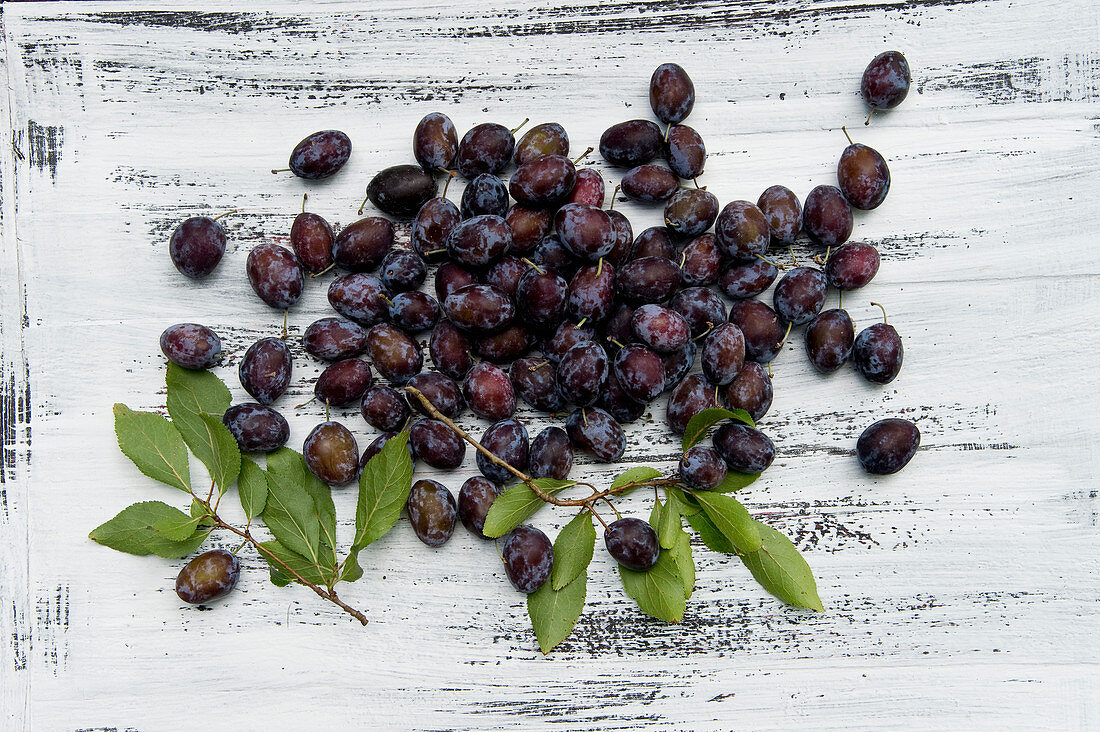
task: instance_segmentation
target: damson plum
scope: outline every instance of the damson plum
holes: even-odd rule
[[[460,289],[469,285],[478,284],[478,279],[471,271],[451,262],[445,262],[437,268],[434,284],[438,300],[442,303],[448,296]]]
[[[339,171],[350,157],[352,147],[350,138],[340,130],[323,130],[309,135],[296,145],[289,158],[289,168],[296,176],[311,180],[327,178]]]
[[[635,239],[630,250],[630,259],[633,260],[648,257],[659,257],[671,260],[676,256],[676,249],[668,229],[660,226],[654,226],[643,230]]]
[[[598,462],[609,463],[618,461],[625,452],[626,438],[621,426],[605,411],[599,408],[589,407],[579,409],[570,414],[566,422],[566,431],[573,445],[591,452]]]
[[[172,262],[180,273],[192,279],[201,279],[212,273],[223,257],[226,246],[226,233],[218,222],[208,217],[193,217],[187,219],[177,226],[170,238],[169,251]]]
[[[527,353],[534,341],[530,332],[525,326],[518,324],[513,324],[498,333],[482,336],[475,340],[474,349],[478,356],[488,361],[499,364],[507,363]]]
[[[620,565],[635,571],[646,571],[655,565],[659,557],[660,547],[656,531],[647,523],[638,518],[629,517],[616,520],[607,527],[604,535],[605,545],[609,553]]]
[[[547,427],[534,438],[530,445],[529,474],[535,478],[548,478],[560,480],[567,479],[573,465],[573,449],[566,432],[558,427]]]
[[[727,473],[727,467],[721,455],[713,448],[701,445],[696,445],[685,452],[679,463],[679,470],[681,477],[689,488],[696,490],[710,490],[718,486],[725,480]]]
[[[410,334],[419,332],[433,328],[440,317],[440,308],[438,302],[429,295],[420,291],[414,290],[394,295],[388,306],[388,315],[390,322]]]
[[[765,368],[755,361],[747,361],[741,371],[726,389],[725,396],[730,409],[742,409],[749,413],[753,420],[757,422],[765,416],[771,405],[773,398],[773,389],[772,382]]]
[[[421,371],[423,363],[423,355],[419,344],[403,331],[391,325],[383,323],[372,327],[367,335],[367,348],[371,361],[380,374],[392,383],[403,385],[413,376]]]
[[[522,472],[527,468],[529,452],[529,440],[527,431],[523,424],[514,419],[506,419],[493,424],[485,431],[480,442],[483,447],[509,465]],[[515,477],[511,472],[489,460],[482,452],[477,452],[476,457],[477,467],[485,477],[499,484],[515,481]]]
[[[844,309],[832,309],[820,313],[808,324],[805,335],[805,342],[808,358],[815,369],[822,373],[830,373],[840,368],[851,356],[855,334],[853,321]]]
[[[874,423],[864,430],[857,441],[856,454],[863,469],[868,473],[876,475],[887,475],[896,473],[906,466],[914,455],[920,443],[920,432],[913,422],[898,418],[889,418]]]
[[[500,331],[511,323],[514,316],[515,306],[509,297],[490,285],[470,285],[460,289],[446,297],[443,303],[443,310],[449,320],[459,328],[479,334],[487,334]]]
[[[490,363],[482,362],[473,366],[467,374],[463,383],[463,396],[473,412],[480,417],[494,421],[498,421],[508,418],[514,413],[516,405],[515,392],[507,374],[498,367]]]
[[[678,292],[670,302],[669,307],[683,317],[688,322],[693,336],[698,336],[710,329],[727,321],[727,314],[725,305],[721,298],[711,288],[701,287],[691,287]]]
[[[603,325],[603,334],[611,353],[614,349],[636,341],[631,325],[631,321],[634,310],[631,306],[621,303],[616,306],[611,315]]]
[[[606,193],[606,185],[598,170],[591,168],[583,168],[577,171],[575,185],[567,200],[570,203],[580,203],[602,208]]]
[[[624,391],[613,371],[609,374],[595,405],[606,411],[620,424],[630,423],[640,418],[646,411],[647,403],[635,400]]]
[[[361,400],[361,412],[365,420],[373,427],[384,432],[390,432],[397,431],[407,420],[411,414],[407,404],[401,393],[390,387],[383,385],[376,385],[367,389]]]
[[[687,179],[695,179],[703,173],[706,157],[706,149],[702,138],[696,130],[686,125],[675,125],[669,130],[667,145],[667,160],[670,168],[677,176]]]
[[[432,467],[444,470],[452,470],[460,466],[465,455],[465,444],[461,437],[450,427],[443,422],[433,419],[420,419],[409,429],[409,442],[416,457]]]
[[[483,476],[475,476],[466,480],[461,487],[458,499],[458,517],[469,532],[481,539],[489,539],[483,532],[485,520],[492,504],[499,495],[503,492],[502,488]]]
[[[160,347],[165,356],[173,363],[187,369],[200,370],[209,368],[217,362],[221,354],[221,340],[213,330],[203,325],[192,323],[180,323],[169,327],[163,331],[160,337]]]
[[[522,593],[531,594],[540,588],[549,578],[552,570],[554,557],[552,545],[548,537],[539,529],[526,525],[521,525],[510,532],[504,543],[502,554],[506,573],[513,586]]]
[[[745,342],[743,334],[737,326],[727,322],[716,326],[705,339],[701,357],[703,371],[709,382],[721,386],[731,383],[743,367],[745,359]]]
[[[359,451],[354,436],[346,427],[334,420],[317,425],[309,434],[303,444],[303,457],[310,472],[322,482],[330,486],[342,486],[351,482],[357,477],[359,468]]]
[[[508,190],[519,203],[538,208],[552,207],[564,202],[573,189],[576,182],[576,170],[574,164],[567,158],[561,155],[552,154],[536,158],[522,164],[511,177]]]
[[[318,319],[307,328],[302,337],[304,350],[320,360],[335,361],[360,355],[367,349],[367,330],[351,321],[333,317]]]
[[[463,266],[478,268],[487,266],[507,253],[512,246],[511,231],[506,222],[501,216],[486,214],[467,219],[454,228],[447,240],[446,246],[448,253],[454,261]]]
[[[683,347],[691,338],[691,328],[685,319],[673,310],[657,304],[647,304],[641,306],[634,311],[631,322],[633,332],[640,342],[645,344],[658,353],[670,353]]]
[[[465,406],[460,389],[456,382],[444,374],[437,372],[424,372],[414,376],[408,381],[407,386],[412,387],[421,392],[438,411],[448,418],[456,418],[461,414]],[[414,410],[426,416],[431,416],[426,410],[419,399],[410,393],[405,392],[408,403]]]
[[[669,354],[661,354],[665,372],[665,378],[664,391],[670,391],[680,383],[694,365],[698,351],[698,347],[695,341],[689,341],[682,348]]]
[[[314,390],[315,395],[320,402],[334,406],[341,407],[361,398],[366,389],[370,387],[373,380],[369,365],[364,361],[357,359],[346,359],[332,364],[325,369],[317,380]]]
[[[615,300],[615,268],[609,263],[603,262],[598,264],[582,267],[574,276],[569,286],[565,308],[567,318],[576,322],[586,319],[594,323],[600,323],[610,315]]]
[[[776,286],[773,295],[774,307],[779,316],[795,325],[801,325],[810,321],[822,309],[827,293],[827,280],[823,271],[814,268],[799,266],[787,271]]]
[[[425,203],[418,212],[411,227],[410,240],[411,246],[425,261],[432,262],[442,260],[446,255],[446,243],[452,231],[462,220],[461,213],[455,204],[443,198],[432,198]]]
[[[525,401],[533,407],[546,412],[556,412],[561,410],[565,403],[556,386],[556,369],[552,363],[547,360],[542,361],[532,358],[521,358],[514,361],[509,370],[509,377],[516,393]]]
[[[351,224],[340,231],[333,245],[333,259],[338,266],[354,272],[375,270],[392,247],[394,240],[394,226],[389,220],[379,217],[366,217]]]
[[[455,499],[448,488],[435,480],[418,480],[412,486],[406,502],[406,510],[415,534],[420,541],[431,547],[439,547],[446,543],[452,536],[456,525],[458,509]]]
[[[448,116],[438,112],[433,112],[424,116],[417,125],[413,137],[413,151],[415,159],[425,169],[431,171],[450,168],[454,163],[458,148],[458,140],[456,128]]]
[[[621,180],[621,189],[624,195],[633,200],[643,203],[655,203],[668,200],[679,188],[679,179],[671,170],[655,164],[644,164],[631,169]]]
[[[512,232],[512,244],[511,253],[521,256],[525,256],[534,251],[538,244],[550,231],[552,224],[552,212],[544,209],[538,209],[520,204],[515,204],[510,208],[505,216],[505,220]]]
[[[718,198],[708,191],[699,188],[693,189],[679,189],[669,198],[664,210],[665,225],[673,234],[683,237],[697,237],[707,231],[715,222],[719,212]]]
[[[203,604],[211,602],[227,595],[237,584],[240,572],[240,564],[237,556],[223,549],[214,549],[199,555],[182,568],[177,577],[175,584],[175,592],[181,600],[190,604]]]
[[[463,219],[484,215],[493,215],[504,218],[509,206],[509,200],[508,189],[499,177],[489,174],[483,174],[474,178],[464,189],[461,198],[461,211]]]
[[[551,337],[542,344],[541,348],[544,355],[555,364],[559,364],[561,360],[570,349],[579,343],[595,341],[595,330],[588,326],[578,327],[567,321],[559,325]]]
[[[621,266],[630,256],[633,239],[632,227],[626,216],[619,211],[610,210],[606,212],[612,224],[613,245],[611,251],[605,256],[605,260],[617,267]]]
[[[556,234],[550,234],[543,238],[536,247],[533,254],[533,261],[542,268],[556,272],[568,281],[582,264],[582,260],[577,257],[567,248]]]
[[[567,156],[569,152],[569,140],[565,129],[559,123],[551,122],[536,125],[528,130],[515,145],[514,159],[517,166],[521,166],[540,157],[552,155],[561,156]]]
[[[746,358],[765,363],[774,359],[781,349],[785,338],[786,324],[781,322],[776,312],[765,303],[755,300],[743,300],[734,303],[730,309],[729,321],[739,327],[745,339]]]
[[[424,283],[427,273],[427,268],[422,258],[412,251],[403,249],[395,249],[385,256],[381,264],[378,276],[387,291],[394,292],[400,292],[416,290]]]
[[[558,388],[564,398],[568,401],[579,406],[587,406],[595,401],[608,374],[609,364],[606,352],[603,347],[594,342],[584,342],[573,346],[564,356],[558,366],[556,375]]]
[[[664,363],[657,354],[640,344],[630,344],[622,348],[616,355],[613,362],[613,370],[616,380],[627,396],[637,402],[648,403],[660,395],[664,386]]]
[[[631,261],[621,267],[617,273],[616,284],[617,292],[627,301],[634,304],[659,303],[668,300],[680,285],[681,272],[675,263],[662,257],[643,257]]]
[[[667,420],[672,431],[676,434],[683,434],[691,418],[705,409],[722,407],[718,400],[718,391],[716,387],[708,382],[702,374],[690,374],[682,380],[669,397],[667,408]]]
[[[246,272],[250,283],[255,293],[268,305],[280,309],[287,309],[297,302],[301,295],[304,283],[302,270],[297,259],[289,250],[274,244],[261,244],[254,248],[247,257]],[[331,230],[328,230],[329,244],[331,244]],[[296,241],[301,241],[304,235],[300,234]],[[292,239],[296,238],[292,229]],[[299,225],[296,218],[295,226]]]
[[[554,218],[554,226],[556,234],[566,249],[579,259],[594,262],[610,253],[615,243],[615,239],[610,218],[603,210],[583,204],[566,204],[559,209]]]
[[[296,216],[290,231],[290,241],[296,255],[304,268],[313,275],[327,269],[332,263],[332,249],[335,236],[330,225],[324,218],[314,213],[304,211]]]
[[[606,161],[618,167],[633,168],[649,162],[660,154],[664,146],[664,134],[657,124],[649,120],[636,119],[613,125],[602,134],[599,145],[599,152]]]
[[[506,256],[490,267],[485,276],[485,282],[503,293],[514,300],[520,279],[531,269],[529,265],[514,256]]]
[[[387,290],[383,282],[375,276],[365,273],[357,272],[338,277],[330,284],[327,295],[330,304],[336,312],[360,325],[369,327],[381,321],[387,313]]]
[[[246,352],[239,365],[239,378],[244,389],[263,405],[270,405],[284,393],[290,382],[293,360],[289,349],[283,341],[277,338],[265,338],[253,343]]]
[[[718,281],[719,286],[728,297],[735,300],[749,299],[766,291],[778,276],[778,269],[772,262],[758,258],[745,263],[732,263],[721,274]]]
[[[855,339],[853,348],[852,359],[858,371],[869,381],[880,384],[890,383],[899,374],[903,361],[903,348],[901,339],[895,328],[884,321],[883,323],[876,323],[862,330]]]
[[[536,329],[545,330],[553,327],[560,322],[564,314],[566,301],[569,294],[569,286],[563,278],[551,270],[540,271],[531,268],[518,282],[515,299],[521,320]]]
[[[890,185],[890,172],[885,160],[876,150],[860,143],[853,143],[844,150],[838,163],[837,176],[840,190],[850,205],[860,210],[870,210],[879,206],[887,195]]]
[[[683,250],[681,257],[681,280],[685,286],[707,285],[714,284],[718,280],[723,260],[714,236],[710,234],[704,234],[693,239]]]
[[[435,368],[442,373],[457,381],[462,380],[473,365],[473,359],[471,353],[471,346],[465,335],[460,331],[448,320],[444,319],[438,322],[432,333],[429,342],[429,351]]]
[[[371,458],[378,454],[389,440],[396,436],[399,433],[390,431],[383,433],[373,440],[364,450],[359,462],[359,469],[361,473]],[[406,445],[410,459],[415,462],[416,456],[412,448],[411,443],[407,442]]]
[[[515,148],[515,139],[513,134],[508,128],[496,123],[482,123],[469,130],[460,140],[456,162],[458,172],[469,181],[483,173],[496,174],[503,170],[511,159]]]
[[[857,289],[869,283],[877,273],[880,265],[880,257],[876,248],[869,244],[857,242],[848,242],[832,252],[824,268],[829,285],[844,291]]]
[[[768,222],[772,241],[778,244],[789,245],[793,243],[802,228],[803,214],[802,206],[794,192],[782,185],[773,185],[766,189],[759,198],[757,205],[764,214]]]
[[[872,113],[878,109],[889,109],[897,106],[906,98],[911,82],[910,68],[904,55],[897,51],[887,51],[876,56],[865,69],[861,81],[861,94],[865,102],[870,106]]]
[[[770,466],[775,457],[775,448],[771,440],[760,431],[741,423],[731,421],[724,424],[714,433],[712,440],[714,447],[726,462],[730,470],[742,473],[757,474],[762,472]]]
[[[679,123],[689,115],[695,102],[695,91],[693,83],[685,70],[676,63],[664,63],[657,67],[651,77],[649,91],[650,104],[656,116],[667,124]]]
[[[766,252],[770,242],[770,228],[766,217],[757,206],[747,201],[733,201],[725,206],[719,214],[715,223],[715,233],[718,244],[726,255],[738,262],[749,261]]]
[[[851,209],[840,190],[833,186],[822,185],[814,188],[806,198],[803,211],[803,227],[813,242],[823,247],[837,247],[849,239],[853,228],[853,218]]]
[[[410,217],[416,215],[423,205],[437,194],[436,178],[419,166],[406,164],[389,167],[377,173],[367,185],[367,196],[374,205],[387,214],[397,217]]]
[[[286,419],[277,411],[269,407],[254,403],[244,403],[232,406],[223,414],[222,421],[232,434],[242,452],[270,452],[284,446],[289,437],[290,429]]]

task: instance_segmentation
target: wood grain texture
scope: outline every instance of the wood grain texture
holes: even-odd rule
[[[0,99],[11,137],[0,153],[0,724],[4,729],[179,729],[201,706],[204,726],[215,728],[693,730],[824,728],[1100,728],[1098,471],[1100,226],[1100,10],[1094,2],[650,0],[595,2],[313,3],[267,0],[235,12],[218,3],[10,3],[2,5],[4,85]],[[202,321],[221,333],[230,358],[218,371],[240,400],[235,364],[252,339],[277,333],[280,317],[254,298],[243,275],[245,256],[257,241],[285,242],[304,190],[312,209],[340,224],[351,222],[372,172],[410,159],[410,132],[424,112],[444,110],[463,130],[480,121],[561,120],[579,152],[613,122],[650,115],[645,91],[651,69],[668,59],[687,67],[700,96],[689,122],[704,135],[710,156],[703,181],[725,203],[782,182],[801,195],[833,178],[844,125],[887,157],[894,176],[890,196],[878,211],[856,214],[856,237],[879,245],[884,264],[873,284],[844,300],[859,326],[878,318],[869,300],[884,301],[905,342],[906,368],[888,388],[871,387],[849,370],[827,378],[813,374],[795,337],[775,362],[775,404],[763,424],[780,449],[774,468],[744,495],[750,510],[796,540],[817,576],[826,613],[815,615],[785,607],[761,591],[738,561],[697,549],[698,585],[680,626],[649,621],[621,591],[609,558],[596,551],[586,611],[573,635],[548,659],[539,654],[520,597],[509,588],[494,551],[460,530],[442,551],[421,546],[404,522],[360,557],[366,574],[342,595],[372,619],[365,630],[302,588],[274,588],[254,555],[247,555],[240,589],[210,612],[180,607],[170,584],[181,563],[116,554],[86,540],[88,530],[137,499],[179,500],[142,477],[116,449],[110,404],[162,409],[164,368],[155,338],[171,322]],[[183,280],[167,260],[167,236],[182,217],[228,211],[229,250],[217,273],[199,284]],[[860,430],[884,415],[907,415],[922,429],[922,449],[906,471],[884,480],[863,476],[851,455]],[[344,172],[316,185],[268,174],[304,134],[332,126],[349,132],[356,148]],[[903,106],[863,127],[858,77],[872,55],[896,46],[911,59],[915,87]],[[679,453],[659,404],[631,430],[626,459],[670,469]],[[322,412],[315,406],[298,409],[320,368],[295,345],[295,387],[281,401],[297,445]],[[292,335],[329,310],[318,281],[291,314]],[[351,540],[354,492],[336,491],[341,537]],[[620,203],[638,230],[660,223],[660,212]],[[601,483],[619,471],[580,459],[574,474]],[[553,534],[570,516],[546,508],[534,522]],[[442,479],[454,489],[475,470],[471,458]],[[364,445],[371,431],[351,409],[342,415]],[[646,495],[624,500],[627,511],[648,514]],[[532,435],[550,421],[524,410]],[[467,415],[462,424],[478,434],[488,425]],[[620,174],[596,161],[611,182]]]

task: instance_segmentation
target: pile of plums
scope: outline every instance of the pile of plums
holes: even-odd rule
[[[335,314],[308,325],[301,339],[306,352],[328,365],[313,386],[316,399],[335,408],[358,403],[364,420],[381,433],[361,454],[352,431],[336,420],[317,425],[303,441],[303,455],[310,471],[329,486],[347,486],[389,438],[407,427],[412,458],[440,470],[456,469],[465,459],[466,444],[450,426],[431,416],[403,386],[415,387],[448,419],[469,411],[490,422],[480,443],[504,462],[537,478],[567,478],[577,448],[606,463],[621,459],[628,441],[622,425],[636,420],[666,391],[668,427],[681,435],[693,415],[711,406],[743,409],[759,422],[770,409],[773,391],[768,368],[794,326],[805,326],[805,350],[815,370],[830,374],[851,361],[862,375],[878,385],[892,382],[902,366],[902,339],[885,320],[855,334],[852,318],[841,308],[822,310],[829,287],[844,292],[867,286],[879,269],[879,253],[868,243],[850,241],[854,209],[870,210],[882,204],[891,183],[885,158],[868,146],[853,142],[840,154],[836,185],[819,185],[801,202],[789,188],[773,184],[754,202],[739,200],[725,204],[694,182],[703,172],[707,153],[701,133],[684,123],[696,101],[693,83],[683,68],[669,62],[653,71],[649,99],[657,120],[633,119],[611,125],[598,140],[599,154],[622,174],[616,192],[642,204],[663,207],[665,225],[634,233],[626,215],[605,206],[607,185],[600,171],[572,160],[569,136],[557,122],[539,123],[521,135],[497,123],[479,123],[460,137],[453,122],[442,112],[425,115],[412,134],[414,163],[386,168],[369,181],[367,197],[385,216],[366,216],[336,232],[323,217],[303,209],[290,227],[291,248],[261,243],[247,256],[246,275],[257,296],[277,311],[294,307],[306,288],[307,279],[338,268],[326,294]],[[272,406],[291,384],[293,360],[284,339],[271,337],[254,342],[239,363],[240,382],[256,402],[231,406],[223,418],[244,451],[272,451],[288,441],[288,424]],[[416,480],[406,504],[417,538],[433,547],[447,542],[459,521],[481,538],[487,511],[513,474],[478,453],[479,476],[465,481],[457,496],[436,480]],[[776,448],[765,432],[731,420],[714,431],[711,446],[699,445],[684,453],[679,474],[692,490],[715,489],[730,471],[759,474],[772,464]],[[860,464],[871,474],[895,473],[908,462],[920,441],[915,425],[890,418],[869,427],[856,444]],[[214,270],[225,248],[226,233],[215,219],[193,218],[182,223],[171,236],[170,255],[182,274],[199,279]],[[504,540],[503,555],[509,579],[522,592],[535,591],[551,573],[552,547],[543,531],[522,525]],[[337,172],[352,153],[347,135],[331,129],[313,134],[293,149],[289,169],[305,179],[321,179]],[[623,518],[605,527],[606,549],[624,566],[641,571],[655,564],[659,548],[653,529],[641,519]],[[170,360],[188,369],[208,368],[221,355],[219,336],[204,326],[182,323],[163,332],[160,345]],[[872,110],[894,107],[907,92],[910,72],[900,53],[877,56],[863,75],[862,94]],[[823,252],[817,264],[783,268],[767,256],[771,247],[788,248],[803,231]],[[532,438],[514,414],[518,398],[547,413],[567,415],[563,427],[550,426]],[[439,181],[460,176],[467,182],[457,202],[439,194]],[[410,247],[395,246],[394,219],[411,219]],[[418,338],[428,337],[429,371]],[[771,304],[757,298],[775,283]]]

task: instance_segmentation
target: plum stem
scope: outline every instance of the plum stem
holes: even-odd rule
[[[590,145],[581,155],[572,161],[574,165],[578,164],[582,160],[590,153],[595,149]]]
[[[871,118],[876,109],[874,106],[871,106],[870,110],[867,117],[865,121],[865,126],[869,126]]]
[[[842,130],[848,140],[849,144],[854,144],[849,134],[846,129],[846,127],[842,125]]]
[[[302,202],[301,212],[303,213],[305,212],[305,208],[306,202],[308,198],[308,193],[303,193]]]
[[[363,201],[357,212],[357,215],[362,215],[363,211],[365,208],[369,199],[369,194]]]
[[[887,319],[886,311],[883,305],[879,303],[873,301],[869,304],[879,307],[883,313],[883,320],[884,324],[888,324]]]
[[[613,210],[616,199],[618,193],[621,189],[621,184],[617,184],[614,190],[611,198],[611,202],[609,206],[609,210]]]
[[[536,270],[540,274],[545,274],[545,271],[532,261],[527,258],[521,258],[521,261]]]
[[[316,273],[310,274],[311,278],[316,278],[321,276],[332,270],[336,265],[334,261],[333,263],[328,266],[322,270]]]
[[[447,191],[451,182],[458,174],[457,172],[449,170],[445,168],[440,167],[439,170],[443,171],[449,176],[446,181],[443,191],[441,195],[441,199],[446,200]]]
[[[520,124],[514,128],[509,131],[513,135],[521,129],[530,121],[530,117],[526,117]]]

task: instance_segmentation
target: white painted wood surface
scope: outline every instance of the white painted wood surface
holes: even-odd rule
[[[216,3],[9,3],[2,6],[5,84],[0,97],[12,137],[0,152],[0,284],[3,462],[0,486],[0,725],[5,729],[412,729],[715,730],[761,728],[1100,729],[1100,531],[1097,520],[1100,269],[1100,11],[1092,0],[856,2],[603,2],[309,3],[269,0],[239,13]],[[136,499],[180,500],[141,476],[117,450],[111,430],[111,403],[154,409],[163,405],[163,361],[155,341],[165,325],[188,319],[220,331],[232,360],[219,371],[240,399],[235,362],[252,339],[277,332],[279,317],[253,297],[242,273],[247,252],[257,241],[285,241],[304,189],[312,209],[343,225],[354,219],[366,181],[380,167],[411,160],[409,138],[420,115],[444,110],[462,130],[480,121],[560,120],[579,152],[612,122],[649,114],[645,88],[653,66],[670,59],[687,67],[700,99],[689,122],[704,134],[710,154],[704,182],[724,203],[784,182],[801,195],[833,178],[843,124],[889,159],[894,187],[881,209],[857,216],[855,237],[880,245],[884,264],[873,284],[845,300],[859,326],[877,318],[868,300],[884,301],[906,344],[906,369],[888,388],[871,387],[850,370],[827,378],[814,375],[794,338],[775,363],[775,404],[763,424],[781,449],[776,465],[744,497],[751,509],[797,540],[817,576],[826,612],[817,616],[785,607],[759,589],[739,562],[698,549],[698,583],[681,626],[651,622],[624,596],[608,557],[596,551],[585,614],[572,637],[547,659],[538,653],[521,597],[508,587],[493,549],[460,530],[442,551],[424,548],[403,523],[362,556],[366,575],[342,594],[372,619],[365,630],[302,588],[275,588],[252,554],[237,592],[209,612],[181,607],[170,586],[180,563],[118,554],[87,541],[87,531]],[[167,234],[184,216],[232,210],[229,251],[216,274],[199,284],[183,280],[166,257]],[[851,453],[862,427],[889,414],[917,420],[923,447],[906,471],[880,481],[861,474]],[[332,126],[349,132],[356,148],[345,171],[320,185],[268,174],[305,133]],[[857,80],[868,59],[888,47],[904,50],[913,66],[914,89],[903,106],[863,127]],[[628,459],[671,468],[677,452],[659,409],[629,430]],[[298,443],[321,412],[315,407],[294,410],[320,368],[298,350],[294,390],[280,401]],[[293,334],[327,311],[323,284],[315,282],[291,316]],[[336,492],[343,536],[350,533],[354,492]],[[658,211],[623,205],[638,231],[659,222]],[[581,460],[574,474],[602,481],[614,470]],[[535,522],[552,533],[569,517],[544,509]],[[444,481],[455,489],[474,470],[471,458]],[[372,431],[350,410],[346,421],[364,442]],[[623,507],[647,515],[648,496],[635,496]]]

